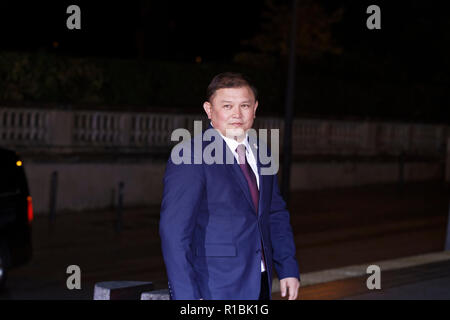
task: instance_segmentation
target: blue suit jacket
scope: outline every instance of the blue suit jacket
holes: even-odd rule
[[[169,288],[172,299],[258,299],[260,291],[261,277],[261,239],[264,246],[264,251],[269,279],[272,279],[274,266],[279,279],[290,277],[299,277],[298,263],[295,257],[295,247],[288,212],[279,191],[276,175],[260,175],[261,164],[255,150],[253,150],[258,165],[260,194],[258,213],[254,208],[246,180],[238,164],[194,164],[194,144],[199,143],[202,152],[211,142],[202,140],[199,135],[190,141],[192,154],[190,164],[174,164],[169,157],[164,178],[164,187],[159,228],[164,259],[169,282]],[[220,136],[223,146],[223,154],[224,160],[227,145]],[[271,280],[268,285],[271,291]]]

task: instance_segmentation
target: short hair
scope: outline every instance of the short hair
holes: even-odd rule
[[[243,75],[244,74],[229,72],[225,72],[219,74],[214,77],[208,86],[206,94],[206,100],[210,102],[211,98],[217,90],[225,88],[239,88],[247,86],[251,89],[254,95],[256,102],[258,98],[257,94],[257,90],[248,77]]]

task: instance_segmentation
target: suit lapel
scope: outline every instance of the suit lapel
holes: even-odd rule
[[[219,136],[223,144],[223,162],[226,166],[227,170],[233,178],[243,193],[245,197],[255,212],[257,211],[253,203],[250,192],[248,184],[242,171],[236,159],[225,141]],[[259,217],[263,203],[263,198],[264,194],[263,189],[263,177],[260,173],[261,163],[260,165],[257,149],[256,143],[250,140],[250,146],[255,157],[257,165],[257,169],[259,177],[259,197],[258,212],[257,214]],[[227,152],[232,156],[233,160],[233,164],[227,164],[226,159]],[[210,124],[208,129],[213,128]]]
[[[256,209],[253,203],[247,181],[237,161],[233,155],[233,164],[231,165],[229,164],[225,164],[228,170],[231,171],[231,174],[241,189],[250,205],[251,205],[254,211],[256,211]],[[227,154],[225,152],[230,152],[231,154],[231,150],[229,149],[227,144],[223,141],[224,144],[224,160]],[[224,161],[224,163],[226,163],[225,160]]]

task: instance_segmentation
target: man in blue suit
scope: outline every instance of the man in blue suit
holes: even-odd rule
[[[258,104],[256,88],[242,74],[224,73],[216,76],[208,86],[207,99],[203,106],[211,122],[209,130],[214,130],[212,142],[197,135],[189,143],[189,147],[182,150],[194,150],[193,154],[183,157],[184,162],[174,161],[173,153],[168,161],[164,178],[164,188],[161,208],[160,231],[162,250],[168,276],[171,298],[188,300],[199,299],[237,299],[266,300],[271,298],[272,275],[274,267],[280,280],[281,295],[293,300],[297,298],[299,283],[299,272],[293,235],[285,202],[280,195],[276,174],[261,174],[264,168],[258,156],[258,143],[249,142],[248,133],[252,126]],[[198,161],[198,156],[212,143],[223,143],[222,156],[218,153],[218,159],[225,160],[225,154],[232,155],[233,161],[219,161],[215,163]],[[201,150],[195,150],[197,146],[201,146]]]

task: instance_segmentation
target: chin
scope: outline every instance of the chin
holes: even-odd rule
[[[226,131],[226,136],[235,137],[240,137],[245,135],[245,131],[244,128],[240,127],[234,127],[230,128],[227,128]]]

